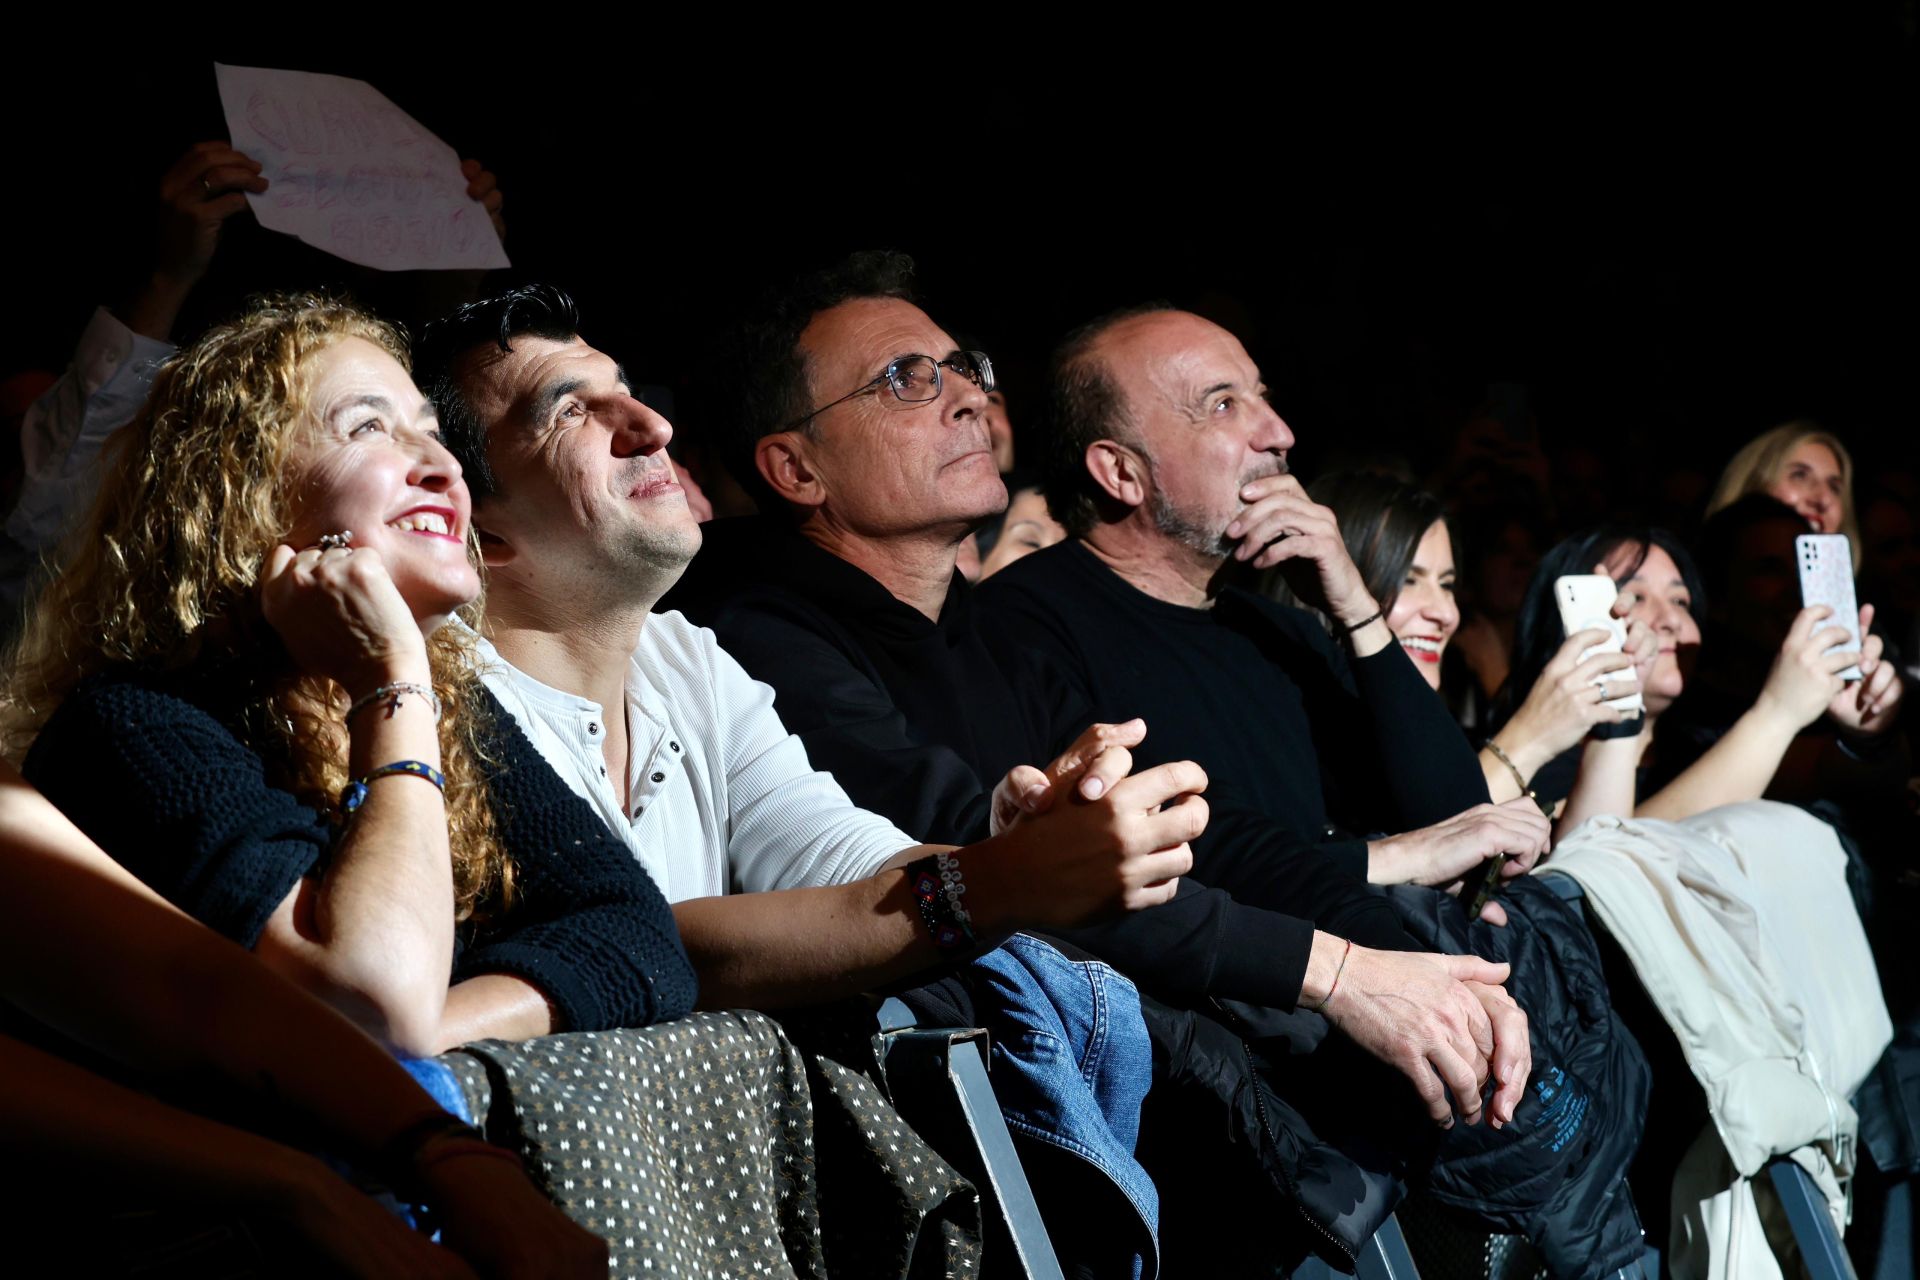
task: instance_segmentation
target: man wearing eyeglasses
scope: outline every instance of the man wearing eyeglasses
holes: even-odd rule
[[[474,496],[474,527],[490,574],[481,658],[487,686],[559,773],[627,844],[667,897],[700,980],[700,1006],[776,1009],[849,997],[958,960],[981,994],[1019,1012],[999,1037],[1013,1049],[995,1088],[1017,1134],[1046,1130],[1059,1115],[1079,1118],[1073,1161],[1097,1164],[1137,1228],[1079,1229],[1075,1255],[1098,1274],[1127,1274],[1153,1253],[1157,1197],[1130,1150],[1152,1064],[1135,996],[1110,970],[1065,957],[1016,929],[1053,927],[1166,899],[1191,859],[1185,843],[1204,826],[1203,773],[1186,761],[1132,777],[1125,749],[1096,753],[1104,794],[976,841],[922,844],[885,818],[856,807],[781,724],[766,686],[754,683],[707,632],[654,607],[702,543],[665,450],[673,428],[631,395],[632,381],[610,357],[584,342],[570,298],[537,285],[464,308],[424,334],[416,367]],[[1000,484],[981,436],[874,454],[895,472],[985,491]],[[888,377],[908,397],[966,385],[977,399],[988,371],[960,360],[902,360]],[[1029,1032],[1070,1047],[1035,1054],[1019,1047]],[[1048,1216],[1062,1246],[1073,1224]],[[943,989],[940,1005],[969,998]]]
[[[717,525],[673,603],[710,627],[751,673],[775,687],[784,721],[861,804],[936,839],[972,840],[1007,820],[1010,777],[1033,809],[1080,800],[1100,779],[1075,783],[1082,760],[1104,742],[1151,751],[1155,722],[1096,725],[1073,673],[1047,660],[1038,644],[1018,656],[991,653],[968,584],[954,571],[957,546],[975,524],[1005,506],[1006,492],[987,462],[981,415],[993,368],[980,353],[962,352],[910,298],[909,263],[897,255],[864,254],[795,284],[738,333],[721,399],[726,458],[767,514]],[[1260,812],[1216,807],[1195,855],[1219,875],[1202,888],[1189,875],[1177,901],[1113,924],[1068,935],[1174,1003],[1212,1008],[1225,999],[1281,1010],[1322,1007],[1353,1040],[1411,1077],[1437,1122],[1481,1116],[1481,1081],[1498,1072],[1495,1124],[1509,1117],[1526,1077],[1525,1015],[1496,995],[1477,1002],[1464,980],[1499,983],[1505,970],[1474,958],[1418,955],[1387,906],[1316,844]],[[1139,688],[1143,703],[1179,696],[1156,668],[1106,673]],[[1391,996],[1337,985],[1349,949],[1355,973],[1396,975]],[[1394,1117],[1415,1100],[1388,1079],[1387,1105],[1366,1110]],[[1236,1064],[1213,1061],[1194,1073],[1229,1078]],[[1015,767],[1059,755],[1045,775]],[[1113,721],[1131,714],[1120,699],[1103,707]],[[1200,1205],[1233,1189],[1208,1181]],[[1208,1033],[1174,1019],[1174,1038]]]

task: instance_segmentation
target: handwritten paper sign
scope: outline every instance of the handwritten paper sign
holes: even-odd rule
[[[354,263],[386,270],[498,268],[509,264],[484,208],[468,196],[457,153],[366,82],[332,75],[214,64],[232,145],[261,164],[270,189],[247,197],[260,223]]]

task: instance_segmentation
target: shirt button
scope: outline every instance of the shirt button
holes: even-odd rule
[[[671,750],[677,753],[682,749],[680,745],[677,741],[670,741],[669,745]]]
[[[666,775],[662,772],[656,772],[651,775],[651,780],[655,783],[659,783],[664,781]]]
[[[607,776],[607,768],[603,765],[598,769],[602,777]]]
[[[590,722],[587,727],[587,731],[590,736],[597,736],[600,731],[600,726],[594,722]]]

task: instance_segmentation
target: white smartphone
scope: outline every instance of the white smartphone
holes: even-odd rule
[[[1555,581],[1555,595],[1566,636],[1591,628],[1608,631],[1608,640],[1582,651],[1579,661],[1584,662],[1595,654],[1623,652],[1626,630],[1625,621],[1612,615],[1619,591],[1613,579],[1604,574],[1563,575]],[[1628,716],[1640,715],[1644,709],[1642,695],[1636,692],[1630,695],[1609,700],[1608,705]],[[1599,679],[1593,683],[1604,685],[1614,679],[1631,678],[1630,670]]]
[[[1852,570],[1850,542],[1845,534],[1802,534],[1795,539],[1795,546],[1803,606],[1824,605],[1832,608],[1832,616],[1819,626],[1842,626],[1850,634],[1848,642],[1835,647],[1842,651],[1860,652],[1862,643]],[[1856,663],[1839,673],[1844,681],[1859,681],[1863,675]]]

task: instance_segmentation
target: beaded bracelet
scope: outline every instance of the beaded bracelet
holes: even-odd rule
[[[380,686],[351,703],[345,718],[350,721],[357,713],[369,706],[379,703],[385,703],[387,713],[386,718],[391,718],[403,704],[403,697],[410,694],[422,698],[432,709],[436,722],[440,719],[443,709],[442,702],[431,686],[413,682],[397,682]]]
[[[933,855],[941,878],[943,895],[954,918],[958,921],[970,940],[974,937],[971,919],[962,899],[966,889],[959,860],[947,851]]]
[[[363,777],[350,782],[341,792],[339,804],[343,815],[352,815],[363,805],[369,793],[368,784],[381,777],[401,775],[419,777],[444,792],[446,782],[442,773],[424,762],[415,760],[402,760],[376,767]]]
[[[957,908],[958,892],[964,892],[964,886],[958,884],[958,864],[948,858],[957,889],[950,889],[945,877],[949,869],[940,860],[947,855],[934,855],[919,859],[905,867],[918,911],[935,944],[943,950],[959,949],[974,941],[969,919],[963,908]]]

